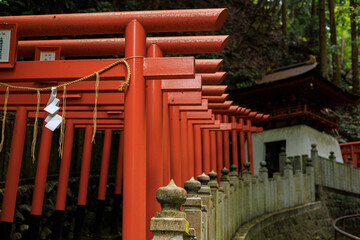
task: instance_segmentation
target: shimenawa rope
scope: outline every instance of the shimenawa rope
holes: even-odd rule
[[[64,141],[64,129],[66,105],[66,86],[68,86],[82,81],[87,80],[95,76],[96,77],[95,92],[95,102],[93,118],[94,124],[94,129],[92,138],[92,142],[95,142],[96,127],[97,107],[97,101],[99,89],[100,74],[108,70],[121,63],[125,65],[127,73],[125,81],[120,84],[118,91],[124,91],[125,87],[129,85],[130,81],[131,72],[130,67],[126,60],[133,58],[145,58],[142,56],[134,56],[132,57],[124,58],[117,61],[109,65],[98,71],[86,76],[73,81],[62,84],[54,87],[59,88],[64,87],[63,96],[63,101],[62,120],[60,128],[59,149],[59,154],[62,158],[63,145]],[[6,113],[7,115],[7,105],[9,93],[9,88],[19,89],[24,90],[30,90],[37,91],[37,103],[35,119],[33,136],[31,152],[33,164],[35,160],[35,151],[37,134],[38,126],[38,116],[40,104],[40,92],[43,91],[51,90],[52,87],[38,88],[19,86],[17,86],[1,82],[0,81],[0,85],[5,86],[6,88],[4,106],[4,112],[2,122],[2,138],[0,144],[0,153],[2,150],[5,136],[4,136]]]

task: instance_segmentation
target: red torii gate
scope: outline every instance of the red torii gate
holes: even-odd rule
[[[9,22],[16,21],[18,25],[18,35],[23,36],[31,36],[71,34],[93,34],[121,32],[125,32],[126,36],[125,51],[125,57],[145,56],[145,28],[148,32],[214,30],[219,28],[223,24],[227,10],[221,9],[219,10],[192,10],[170,11],[136,12],[120,13],[64,15],[47,15],[34,18],[28,16],[18,17],[2,17],[2,22]],[[124,239],[143,239],[146,233],[144,216],[145,210],[145,191],[144,187],[146,182],[145,155],[145,98],[145,87],[144,76],[158,78],[162,75],[157,72],[150,71],[151,67],[147,69],[146,59],[138,58],[128,59],[132,73],[131,78],[132,82],[125,97],[125,109],[127,109],[125,117],[125,139],[124,180],[128,183],[124,183],[124,224],[123,233]],[[46,70],[52,63],[47,64],[36,64],[30,65],[24,64],[19,68],[26,71],[46,68],[43,74],[49,74]],[[91,66],[89,61],[71,62],[80,69],[85,62],[88,67],[96,67],[97,63]],[[21,77],[18,70],[20,64],[16,65],[17,70],[12,75],[12,80]],[[61,79],[74,78],[74,72],[69,75],[61,74]],[[180,65],[175,63],[176,69],[169,75],[180,75],[176,70]],[[34,78],[45,78],[47,75],[37,74]],[[106,65],[106,59],[101,63]],[[118,71],[117,76],[122,75]],[[7,215],[2,213],[2,217]],[[21,109],[20,113],[25,111]]]
[[[177,85],[173,83],[177,82],[173,80],[167,81],[169,80],[163,80],[163,88],[168,89],[169,89],[168,85],[172,86],[173,87]],[[187,89],[191,89],[191,84],[188,83],[189,86],[190,84],[190,87],[186,85],[183,84],[184,80],[180,81],[179,82],[180,85],[176,87],[181,88],[183,85],[183,89],[184,87]],[[214,60],[212,60],[211,59],[210,64],[206,64],[208,67],[213,66]],[[207,78],[210,78],[214,75],[210,74],[207,74]],[[75,115],[73,116],[76,116],[81,117],[79,114],[74,113]],[[107,90],[111,90],[111,88],[107,89],[101,89],[102,91]],[[202,63],[206,63],[206,61],[204,60],[202,60]],[[78,88],[77,91],[81,91],[81,88]],[[98,118],[101,118],[100,114],[99,116],[98,114]],[[197,85],[198,87],[199,88],[201,84],[200,82],[200,85]],[[115,112],[111,112],[112,115]],[[204,70],[205,70],[205,68],[201,68]],[[85,116],[81,116],[83,117],[87,118]],[[213,76],[216,77],[216,74]],[[90,104],[92,103],[87,103]],[[218,60],[217,62],[219,62]],[[217,66],[216,68],[218,68]],[[207,71],[209,71],[208,69]],[[18,102],[17,104],[19,104]],[[169,84],[166,84],[167,83]],[[24,102],[23,103],[24,105]]]

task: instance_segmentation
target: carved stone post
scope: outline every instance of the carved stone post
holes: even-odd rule
[[[231,203],[230,196],[230,179],[228,175],[229,174],[229,170],[227,168],[223,168],[221,171],[222,175],[220,179],[220,187],[222,187],[225,195],[224,200],[224,216],[225,216],[224,220],[225,224],[223,226],[225,239],[230,239],[230,220],[231,222],[230,215],[230,201]]]
[[[181,205],[185,202],[186,198],[186,191],[181,188],[176,186],[172,179],[168,186],[159,188],[156,193],[156,197],[161,206],[161,212],[156,212],[155,217],[151,218],[150,230],[154,233],[153,240],[177,239],[181,240],[187,238],[188,234],[188,223],[185,218],[185,213],[181,212],[180,209]]]
[[[230,168],[230,183],[233,187],[233,193],[231,209],[232,219],[232,233],[234,233],[237,229],[239,226],[239,220],[240,220],[239,216],[240,214],[238,206],[239,198],[239,180],[238,176],[237,167],[236,165],[232,165]]]
[[[210,239],[220,239],[219,230],[219,188],[217,180],[217,173],[213,171],[212,171],[207,175],[211,178],[208,184],[210,188],[212,205],[213,205],[213,212],[212,216],[213,220],[211,221],[210,222]]]
[[[315,180],[314,169],[312,161],[312,159],[310,158],[307,159],[306,172],[309,176],[310,174],[310,187],[309,185],[310,193],[309,200],[311,201],[315,201]]]
[[[249,162],[245,162],[243,165],[245,169],[243,171],[244,187],[244,191],[243,193],[245,198],[244,199],[245,203],[244,204],[245,212],[243,221],[249,221],[252,217],[252,209],[253,205],[252,198],[252,177],[250,167],[251,164]]]
[[[224,226],[226,224],[225,217],[225,195],[223,187],[220,186],[219,189],[219,213],[218,211],[219,219],[219,238],[217,239],[225,239],[225,235]]]
[[[331,175],[329,177],[328,175],[329,181],[329,185],[330,183],[329,187],[335,188],[336,186],[336,182],[337,180],[335,175],[336,161],[336,156],[335,156],[333,151],[331,151],[330,154],[329,158],[331,167],[331,171],[327,173]]]
[[[200,181],[201,185],[201,187],[198,193],[202,200],[203,204],[206,208],[207,211],[206,218],[204,218],[205,235],[206,239],[210,239],[210,224],[212,223],[213,217],[212,218],[213,212],[213,208],[211,198],[211,191],[209,185],[208,187],[209,180],[210,182],[210,177],[204,173],[203,174],[198,176],[198,181]]]
[[[276,187],[276,192],[274,196],[274,201],[272,201],[273,205],[273,207],[272,211],[277,211],[282,209],[285,208],[285,203],[287,200],[285,196],[286,192],[286,188],[281,176],[280,173],[276,172],[273,175],[274,184]]]
[[[269,187],[268,174],[268,170],[266,166],[267,165],[265,161],[261,161],[260,164],[259,177],[260,183],[261,181],[264,185],[264,188],[262,188],[266,190],[259,194],[265,197],[261,198],[263,209],[263,213],[262,214],[266,212],[270,212],[270,208],[271,202],[270,195],[271,193]]]
[[[301,166],[302,167],[300,155],[296,155],[294,158],[294,165],[293,163],[294,168],[294,172],[297,171],[302,171],[302,170]]]
[[[279,157],[279,164],[281,176],[285,175],[284,174],[285,163],[286,159],[286,155],[285,148],[283,147],[281,147]]]
[[[353,164],[353,160],[351,156],[348,160],[346,165],[345,166],[346,172],[345,179],[342,180],[346,182],[345,185],[345,190],[351,192],[352,192],[352,186],[351,188],[352,182],[352,171],[354,168]],[[334,157],[335,159],[335,156]],[[336,159],[335,160],[336,162]]]
[[[253,175],[252,178],[252,205],[253,203],[252,212],[252,218],[255,217],[259,216],[259,209],[260,211],[259,202],[259,184],[258,177],[257,175]]]
[[[245,200],[244,191],[245,187],[244,186],[244,180],[243,178],[239,176],[238,196],[238,201],[237,205],[238,213],[239,222],[238,227],[240,227],[244,221],[243,221],[245,213],[245,209],[244,204]]]
[[[189,223],[189,227],[191,227],[195,229],[197,235],[197,239],[200,240],[204,240],[203,218],[202,205],[202,200],[198,193],[201,187],[201,182],[197,181],[192,177],[192,178],[184,183],[184,186],[187,191],[187,197],[185,202],[183,205],[183,212],[186,213],[186,219],[187,219]]]
[[[293,177],[293,167],[290,159],[287,159],[285,163],[286,163],[286,165],[284,171],[284,176],[287,177],[287,182],[288,180],[287,186],[288,186],[287,190],[288,194],[288,201],[284,203],[286,208],[292,206],[293,206],[294,198],[294,193],[295,189]],[[286,194],[285,195],[286,197]]]
[[[314,167],[315,180],[316,184],[322,185],[321,184],[321,178],[322,180],[321,164],[318,155],[318,151],[316,147],[316,144],[311,144],[311,155],[312,163]]]

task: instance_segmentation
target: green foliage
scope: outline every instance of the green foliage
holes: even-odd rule
[[[9,3],[5,0],[0,0],[0,4],[4,5],[9,6]]]

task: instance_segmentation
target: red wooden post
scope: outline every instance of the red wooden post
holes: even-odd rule
[[[53,239],[60,239],[62,230],[66,203],[67,190],[71,159],[74,131],[74,127],[73,120],[67,120],[66,123],[63,152],[63,156],[61,160],[59,176],[57,193],[55,207],[54,220],[53,235]]]
[[[195,174],[195,168],[194,143],[194,130],[193,125],[191,119],[189,122],[188,120],[188,125],[187,130],[188,128],[188,135],[187,133],[188,139],[188,160],[189,166],[188,166],[190,178],[192,177],[196,177]]]
[[[37,165],[33,194],[32,199],[32,204],[30,216],[29,227],[29,239],[37,239],[39,231],[40,223],[42,212],[46,181],[50,154],[51,149],[52,135],[52,131],[51,131],[45,127],[45,124],[43,124],[39,154]]]
[[[106,129],[105,132],[102,155],[100,173],[99,180],[98,193],[96,211],[96,215],[94,229],[94,234],[95,238],[99,237],[101,236],[101,232],[104,213],[105,208],[106,190],[108,174],[111,147],[112,135],[112,130],[110,129]]]
[[[123,174],[123,167],[124,145],[124,132],[120,130],[118,153],[116,172],[115,183],[113,206],[112,222],[111,227],[111,233],[115,234],[119,232],[118,227],[120,212],[120,208],[122,197]]]
[[[347,162],[348,154],[347,155],[348,151],[348,146],[344,146],[340,145],[341,146],[341,150],[343,157],[344,164],[348,163]]]
[[[201,136],[201,132],[200,125],[197,124],[193,126],[194,128],[194,148],[195,166],[195,175],[196,177],[202,174],[203,169],[202,168],[202,147]]]
[[[211,162],[210,166],[212,171],[217,172],[217,160],[216,143],[216,132],[212,130],[210,132],[210,142],[211,150],[210,154]]]
[[[35,181],[32,200],[31,215],[41,216],[42,212],[46,181],[50,154],[51,149],[52,135],[52,131],[46,128],[44,123],[43,126],[40,145],[39,154],[35,179]]]
[[[115,184],[114,194],[118,195],[122,194],[122,190],[123,184],[122,185],[123,179],[123,164],[124,146],[124,132],[122,131],[120,131],[118,152],[117,165],[116,173]]]
[[[244,163],[246,162],[245,147],[245,134],[244,130],[240,130],[239,135],[240,154],[241,174],[245,168],[244,167]],[[239,121],[240,126],[242,127],[244,126],[244,122],[243,118],[240,118]]]
[[[253,176],[254,173],[253,158],[253,153],[252,136],[252,132],[249,130],[247,133],[247,141],[248,157],[248,162],[250,162],[251,166],[250,164],[250,168]],[[251,120],[247,119],[249,120],[246,120],[247,125],[251,128]]]
[[[221,174],[221,170],[223,167],[224,166],[223,161],[223,138],[222,131],[217,131],[216,134],[216,139],[217,163],[217,169],[218,179],[220,179]],[[222,116],[220,114],[216,114],[216,119],[221,121],[222,120]]]
[[[237,130],[233,128],[231,136],[232,138],[232,164],[236,165],[238,170],[238,143]],[[231,122],[232,122],[235,127],[237,123],[236,117],[234,116],[231,117]]]
[[[230,169],[230,151],[229,153],[230,147],[229,138],[230,136],[229,131],[224,131],[223,136],[223,141],[224,161],[224,165],[229,171]],[[225,113],[222,117],[224,123],[229,123],[229,116],[226,114]]]
[[[179,106],[169,106],[170,120],[170,166],[171,178],[174,180],[175,184],[180,186],[181,182],[181,163],[182,159],[181,146],[180,120],[180,117]]]
[[[147,153],[146,157],[147,181],[147,207],[146,205],[147,213],[146,219],[147,225],[146,224],[147,232],[147,239],[151,240],[153,236],[152,232],[150,230],[150,221],[153,216],[155,216],[155,212],[160,212],[161,209],[159,204],[156,200],[156,193],[157,189],[163,186],[163,149],[162,132],[163,128],[162,117],[162,107],[163,103],[162,97],[161,80],[146,80],[146,112],[147,120],[146,135],[147,139],[146,143],[147,148],[146,149]],[[152,44],[147,50],[147,57],[162,57],[162,52],[158,45]]]
[[[182,164],[181,168],[182,174],[182,181],[180,186],[183,186],[185,182],[191,178],[191,176],[189,176],[188,165],[189,164],[188,157],[188,135],[187,137],[188,131],[187,126],[188,122],[187,117],[187,112],[181,111],[181,115],[180,113],[181,118],[180,122],[181,132],[181,137],[182,157]]]
[[[133,58],[128,60],[131,71],[131,79],[130,86],[126,89],[125,98],[125,107],[124,148],[124,182],[123,205],[123,240],[142,240],[146,239],[146,155],[145,100],[145,82],[143,74],[143,64],[144,60],[141,58]],[[126,38],[125,49],[125,57],[140,56],[145,56],[146,34],[144,29],[138,21],[132,20],[126,27],[125,34]]]
[[[89,124],[85,129],[84,144],[83,149],[81,169],[80,176],[79,187],[77,207],[77,211],[76,215],[74,231],[74,240],[78,240],[81,238],[82,228],[83,223],[85,216],[86,205],[87,199],[88,184],[90,171],[91,158],[92,154],[92,145],[91,140],[92,142],[93,127]]]
[[[350,146],[351,154],[352,162],[354,167],[357,167],[357,155],[355,151],[355,146],[357,146],[353,144],[351,145]]]
[[[15,120],[10,154],[6,180],[5,185],[5,190],[3,198],[1,215],[0,220],[0,226],[1,234],[4,239],[10,239],[11,229],[14,216],[16,200],[18,184],[19,180],[25,138],[27,117],[27,112],[25,107],[18,107],[16,111],[16,116]]]
[[[162,134],[163,140],[163,183],[165,183],[169,182],[171,178],[170,177],[170,131],[169,112],[168,99],[168,95],[165,91],[163,94],[163,130]]]
[[[92,145],[91,140],[92,142],[93,127],[89,125],[85,129],[84,144],[82,158],[82,162],[80,176],[78,200],[77,204],[82,206],[86,205],[87,199],[88,182],[89,178],[91,160],[92,152]]]
[[[66,200],[67,190],[68,179],[70,167],[72,150],[73,143],[74,129],[73,121],[71,120],[67,120],[66,124],[64,141],[63,154],[60,167],[59,178],[58,182],[59,182],[57,193],[55,209],[61,211],[65,211]]]
[[[105,132],[103,148],[101,163],[100,173],[99,180],[98,196],[98,200],[105,201],[106,195],[106,189],[108,174],[109,163],[110,157],[111,146],[112,134],[112,130],[110,129],[106,129]]]
[[[211,149],[210,144],[210,130],[208,129],[202,129],[202,149],[203,167],[203,171],[206,175],[207,174],[211,171],[211,166],[210,161],[211,163],[211,156],[210,158],[211,152],[210,154]]]

